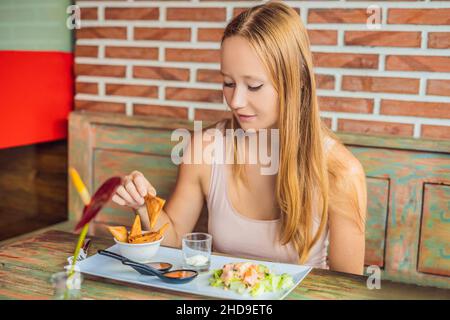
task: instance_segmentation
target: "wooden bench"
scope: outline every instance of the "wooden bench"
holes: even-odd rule
[[[366,172],[368,191],[368,217],[366,225],[366,247],[365,264],[381,267],[382,279],[446,288],[450,288],[450,141],[419,140],[410,138],[383,137],[338,133],[339,137],[361,162]],[[171,150],[178,142],[171,142],[171,131],[180,127],[193,131],[193,121],[168,118],[130,117],[119,115],[77,111],[71,113],[69,121],[69,165],[77,169],[91,192],[109,177],[117,175],[122,176],[134,170],[142,171],[156,187],[160,196],[168,199],[174,187],[177,175],[177,166],[171,162]],[[96,218],[91,234],[105,234],[104,224],[130,225],[132,221],[131,211],[110,203]],[[78,220],[82,211],[82,202],[69,180],[69,220]],[[195,230],[207,231],[207,211],[205,206]]]

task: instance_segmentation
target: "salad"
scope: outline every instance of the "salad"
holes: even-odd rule
[[[241,262],[237,263],[230,263],[226,264],[220,269],[213,270],[213,272],[209,280],[211,286],[223,288],[225,290],[234,290],[240,294],[244,294],[248,293],[252,296],[257,296],[265,292],[275,291],[288,289],[294,285],[292,276],[286,273],[279,275],[272,273],[269,268],[261,264],[256,264],[248,262]]]

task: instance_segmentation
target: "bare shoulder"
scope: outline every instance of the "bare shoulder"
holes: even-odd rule
[[[327,161],[330,187],[329,192],[330,199],[329,206],[331,218],[336,217],[350,217],[356,224],[360,230],[364,230],[364,225],[366,213],[367,198],[366,181],[364,168],[360,162],[345,145],[337,140],[328,152]]]
[[[214,142],[218,134],[222,134],[223,130],[221,129],[225,122],[221,121],[214,125],[201,130],[192,132],[187,142],[185,149],[185,153],[184,162],[187,163],[203,164],[205,160],[203,156],[207,150]]]
[[[327,161],[329,166],[337,166],[339,170],[343,175],[347,176],[358,177],[365,176],[364,168],[361,163],[345,145],[335,139],[334,142],[328,153]]]
[[[226,123],[226,120],[222,120],[209,127],[203,129],[197,133],[193,133],[190,138],[190,140],[185,150],[186,154],[184,157],[184,162],[182,165],[182,170],[190,172],[190,176],[196,179],[200,184],[205,197],[208,191],[211,172],[211,162],[209,157],[211,153],[211,149],[218,135],[223,134],[223,129]]]

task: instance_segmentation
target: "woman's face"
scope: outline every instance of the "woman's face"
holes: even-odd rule
[[[279,111],[277,107],[278,96],[276,90],[272,85],[268,74],[265,67],[251,47],[249,43],[244,38],[237,36],[232,36],[223,41],[221,52],[221,73],[223,77],[223,90],[226,101],[228,105],[244,130],[252,129],[275,128],[277,127]]]

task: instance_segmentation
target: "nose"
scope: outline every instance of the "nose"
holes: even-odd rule
[[[245,107],[247,103],[247,101],[245,89],[241,89],[236,86],[233,92],[232,98],[230,103],[230,107],[233,109],[240,109]]]

